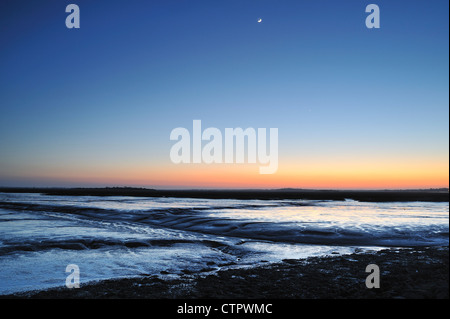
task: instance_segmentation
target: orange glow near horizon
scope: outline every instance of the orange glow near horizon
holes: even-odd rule
[[[39,188],[38,180],[50,181],[54,184],[89,186],[90,185],[150,187],[159,188],[300,188],[323,189],[382,189],[449,188],[449,169],[447,163],[427,161],[392,162],[362,161],[336,163],[316,162],[310,161],[301,165],[291,162],[280,162],[278,170],[275,174],[267,175],[259,175],[259,164],[173,164],[155,165],[150,167],[144,164],[126,166],[119,169],[113,165],[104,165],[100,167],[78,167],[68,172],[62,169],[41,169],[39,174],[31,174],[23,171],[23,179],[31,177]]]

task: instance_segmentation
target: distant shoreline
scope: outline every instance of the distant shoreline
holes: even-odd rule
[[[315,200],[343,200],[348,199],[366,202],[404,202],[415,201],[438,202],[449,202],[449,193],[448,188],[436,189],[396,190],[320,190],[298,189],[270,189],[265,190],[251,189],[228,189],[224,190],[218,189],[175,189],[171,190],[140,188],[124,187],[88,188],[28,188],[0,187],[0,192],[7,193],[40,193],[48,195],[63,196],[121,196],[144,197],[165,197],[188,198],[221,199],[254,200],[277,200],[292,199]]]

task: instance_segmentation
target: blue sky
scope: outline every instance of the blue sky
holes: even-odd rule
[[[216,127],[279,127],[280,157],[300,165],[303,157],[332,158],[379,157],[394,162],[414,158],[427,163],[448,163],[448,44],[448,1],[309,1],[220,1],[71,1],[1,1],[0,11],[0,185],[49,185],[46,176],[52,176],[52,186],[59,183],[52,170],[57,168],[60,173],[78,171],[90,183],[89,172],[108,165],[119,171],[126,165],[146,165],[156,167],[169,165],[170,131],[179,126],[190,128],[193,119],[201,119],[204,125]],[[81,29],[66,29],[65,5],[76,2],[81,12]],[[367,29],[365,8],[368,3],[377,3],[381,11],[381,29]],[[71,180],[60,180],[63,185],[71,185]]]

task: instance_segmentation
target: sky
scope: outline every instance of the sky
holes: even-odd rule
[[[351,0],[201,0],[127,1],[47,0],[37,1],[3,0],[0,4],[0,186],[62,187],[83,186],[131,186],[165,188],[277,188],[282,187],[351,189],[420,188],[449,187],[449,1]],[[278,128],[278,170],[273,174],[259,174],[259,164],[172,163],[169,153],[175,142],[168,137],[174,128],[183,127],[192,132],[193,120],[201,120],[203,128],[214,127],[224,132],[226,128]],[[372,2],[380,7],[380,29],[367,29],[365,8]],[[66,5],[76,3],[80,10],[80,28],[66,28]]]

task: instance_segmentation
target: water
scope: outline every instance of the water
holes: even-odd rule
[[[0,294],[59,286],[63,286],[68,275],[65,271],[67,264],[79,265],[81,282],[113,278],[153,275],[173,277],[190,272],[210,273],[224,268],[249,266],[291,258],[301,258],[334,254],[347,254],[357,251],[377,250],[386,247],[436,246],[449,244],[449,204],[426,202],[365,203],[353,201],[253,200],[223,200],[213,199],[59,196],[50,196],[38,194],[0,194]]]

